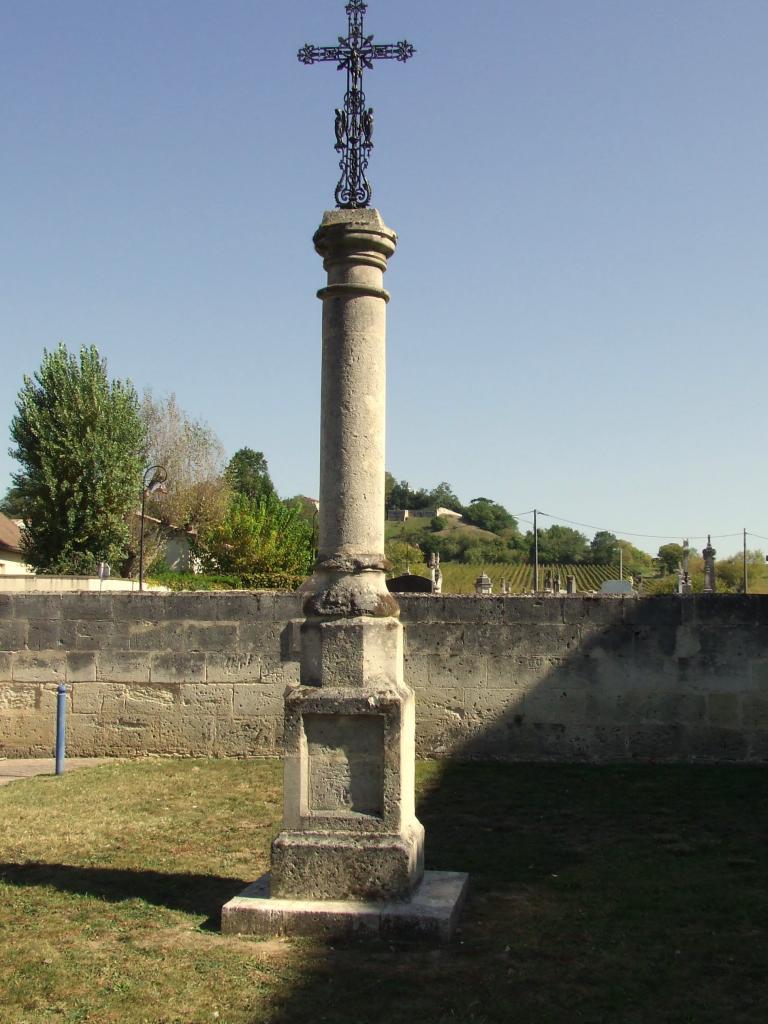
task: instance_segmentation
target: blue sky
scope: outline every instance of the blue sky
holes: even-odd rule
[[[366,95],[376,111],[376,145],[370,169],[375,205],[401,238],[389,271],[388,469],[417,486],[448,480],[463,500],[490,495],[515,512],[533,508],[595,527],[670,537],[735,534],[743,527],[768,538],[768,476],[765,459],[768,316],[768,60],[768,4],[761,0],[486,0],[482,2],[371,0],[365,25],[379,42],[412,41],[419,51],[409,64],[382,63],[366,75]],[[346,24],[343,0],[130,0],[0,0],[0,109],[2,116],[0,283],[0,426],[5,436],[23,374],[35,371],[45,347],[96,343],[114,375],[161,394],[174,390],[186,412],[210,422],[230,454],[245,444],[264,451],[281,494],[317,494],[321,267],[310,240],[337,182],[332,115],[343,94],[343,77],[330,65],[302,67],[295,52],[304,42],[333,43]],[[6,487],[13,464],[0,444],[0,488]],[[738,536],[714,542],[724,555],[739,548]],[[661,539],[634,540],[654,552]]]

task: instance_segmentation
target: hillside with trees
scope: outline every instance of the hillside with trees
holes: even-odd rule
[[[398,568],[428,560],[432,552],[440,555],[441,564],[458,563],[466,565],[528,565],[534,562],[534,538],[532,529],[521,531],[519,523],[505,507],[489,497],[479,496],[464,504],[445,480],[432,489],[411,487],[406,480],[397,482],[394,475],[387,473],[387,508],[415,510],[442,507],[449,508],[461,515],[461,520],[447,516],[409,518],[402,522],[386,522],[387,557]],[[606,531],[598,531],[591,541],[585,534],[569,526],[554,524],[538,531],[539,566],[585,565],[618,565],[621,556],[627,576],[654,572],[653,557]]]

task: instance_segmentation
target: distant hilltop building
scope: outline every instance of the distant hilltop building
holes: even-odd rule
[[[449,508],[440,506],[436,507],[429,507],[411,510],[394,508],[387,510],[387,521],[402,522],[410,518],[433,518],[437,516],[446,517],[461,520],[462,515]]]

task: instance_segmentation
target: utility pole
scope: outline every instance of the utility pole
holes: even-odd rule
[[[539,587],[539,565],[538,542],[537,515],[537,510],[533,509],[534,521],[534,593],[538,593]]]
[[[748,592],[748,580],[747,557],[747,532],[745,527],[743,533],[743,591],[746,595]]]

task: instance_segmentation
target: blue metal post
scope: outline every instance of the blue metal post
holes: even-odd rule
[[[55,771],[56,775],[61,775],[64,770],[65,748],[66,712],[66,705],[67,689],[64,683],[59,683],[57,690],[56,746],[55,753],[56,764]]]

